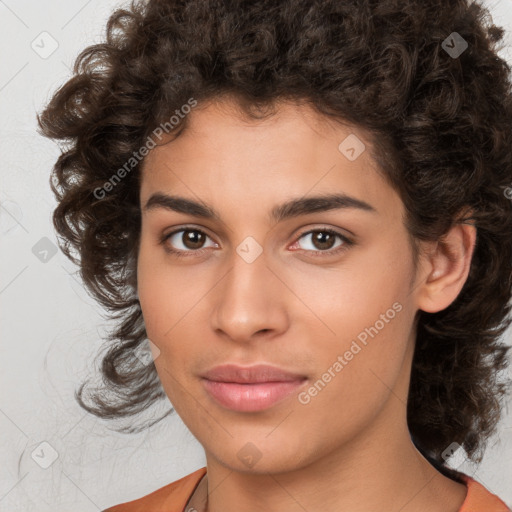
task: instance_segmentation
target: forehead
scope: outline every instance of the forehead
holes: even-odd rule
[[[374,204],[375,208],[385,210],[392,206],[400,208],[401,201],[381,174],[371,153],[373,148],[367,135],[355,127],[338,122],[318,112],[308,105],[285,102],[276,104],[273,115],[260,119],[251,119],[244,115],[235,100],[223,99],[197,106],[188,114],[187,125],[179,137],[153,149],[146,158],[142,173],[141,200],[142,204],[154,192],[178,193],[182,196],[198,197],[210,204],[215,203],[220,210],[229,201],[243,205],[250,201],[253,207],[280,203],[284,198],[340,192]]]

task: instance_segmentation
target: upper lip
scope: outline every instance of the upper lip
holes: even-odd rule
[[[293,373],[272,365],[260,364],[247,367],[240,366],[233,364],[226,364],[214,367],[203,374],[202,377],[208,380],[220,382],[245,383],[283,382],[288,382],[306,379],[304,375]]]

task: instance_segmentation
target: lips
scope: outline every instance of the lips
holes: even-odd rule
[[[254,412],[267,409],[280,402],[305,385],[308,380],[306,376],[294,373],[269,365],[257,365],[250,367],[244,367],[228,364],[213,368],[202,375],[202,382],[205,390],[215,402],[225,408],[240,412]]]
[[[226,364],[212,368],[201,376],[211,381],[222,382],[227,382],[243,384],[250,384],[270,382],[291,382],[299,380],[303,380],[306,376],[286,371],[274,366],[262,364],[249,367],[243,367],[231,364]]]

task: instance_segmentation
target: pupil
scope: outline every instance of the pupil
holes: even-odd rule
[[[201,247],[204,242],[204,235],[198,231],[186,230],[184,233],[185,240],[184,243],[188,248],[196,249]]]
[[[315,245],[317,248],[322,249],[329,249],[333,246],[334,237],[331,233],[325,232],[321,232],[321,231],[316,233],[316,234],[313,238]]]

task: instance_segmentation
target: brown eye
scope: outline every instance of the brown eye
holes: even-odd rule
[[[196,230],[183,230],[182,241],[185,246],[190,249],[199,249],[203,244],[206,238],[205,234]]]
[[[332,248],[335,242],[335,235],[324,231],[317,231],[312,234],[312,242],[315,247],[319,250],[327,250]]]
[[[354,244],[354,242],[335,230],[324,228],[319,228],[302,234],[295,243],[296,248],[302,249],[303,252],[308,253],[313,256],[325,256],[337,254],[342,251],[347,249]],[[302,242],[306,239],[306,243]]]
[[[177,230],[167,235],[163,238],[162,242],[168,246],[171,252],[182,253],[191,253],[198,252],[204,248],[206,241],[211,238],[200,230],[191,228],[182,228],[184,229]],[[218,247],[213,241],[209,247]]]

